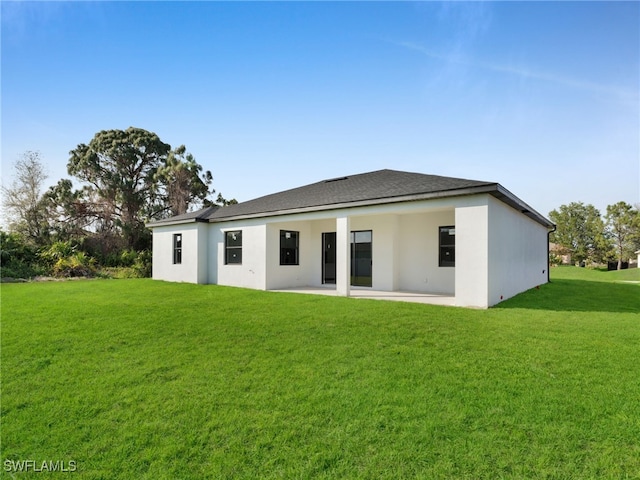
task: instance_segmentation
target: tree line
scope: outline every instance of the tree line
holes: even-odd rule
[[[15,178],[10,186],[2,188],[4,210],[8,221],[8,232],[1,231],[3,276],[32,276],[36,274],[53,274],[65,276],[87,275],[103,267],[136,267],[140,276],[150,273],[151,232],[144,225],[148,222],[186,213],[191,210],[214,205],[223,206],[237,202],[225,199],[220,193],[214,201],[213,177],[210,171],[205,171],[183,144],[174,149],[155,134],[140,128],[131,127],[125,130],[104,130],[97,133],[88,144],[82,143],[68,153],[67,173],[74,179],[62,179],[43,193],[47,172],[40,152],[26,151],[15,163]]]
[[[592,205],[579,202],[574,202],[560,207],[550,212],[549,217],[556,225],[556,229],[550,236],[550,241],[556,245],[556,249],[552,254],[551,263],[559,263],[559,255],[570,255],[572,262],[580,264],[602,264],[610,262],[617,262],[617,269],[621,269],[623,264],[636,256],[636,252],[640,249],[640,205],[633,206],[623,201],[607,206],[605,216],[601,215],[600,211]]]

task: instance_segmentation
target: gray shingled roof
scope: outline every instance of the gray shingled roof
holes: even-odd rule
[[[496,183],[390,170],[385,169],[377,171],[325,180],[315,183],[251,200],[219,209],[210,216],[211,221],[227,219],[231,217],[246,216],[317,207],[328,207],[352,203],[404,197],[421,194],[438,193],[485,186],[497,185]]]
[[[217,206],[209,206],[194,212],[188,212],[184,214],[175,216],[157,221],[151,222],[148,224],[151,226],[159,226],[165,224],[170,225],[183,223],[204,222],[208,222],[211,215],[221,207]]]
[[[548,227],[554,226],[552,223],[497,183],[391,170],[387,169],[325,180],[316,183],[268,195],[241,203],[220,208],[213,207],[149,224],[154,226],[201,221],[218,222],[235,219],[270,216],[304,211],[325,210],[373,204],[389,203],[440,197],[445,197],[484,193],[490,194],[538,222]]]

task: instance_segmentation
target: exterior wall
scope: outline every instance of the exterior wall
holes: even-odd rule
[[[548,254],[547,250],[548,236],[548,230],[543,226],[503,203],[493,197],[489,197],[489,226],[488,275],[489,279],[488,300],[489,306],[496,304],[519,293],[548,282]]]
[[[455,285],[456,267],[439,267],[439,227],[455,225],[455,214],[452,208],[445,211],[405,215],[399,216],[398,241],[398,289],[400,290],[439,294],[454,295],[455,291]]]
[[[337,231],[336,212],[324,213],[327,219],[318,214],[309,216],[286,216],[263,220],[262,225],[258,220],[226,222],[212,225],[210,248],[218,252],[209,260],[210,283],[265,289],[274,289],[310,286],[322,287],[322,233]],[[454,295],[455,268],[438,268],[438,227],[454,223],[453,207],[436,212],[425,212],[402,215],[366,209],[366,215],[356,215],[355,209],[349,212],[349,231],[372,230],[373,289],[385,291],[404,290]],[[279,239],[280,230],[299,231],[299,266],[280,266]],[[243,230],[243,265],[224,265],[224,231]],[[259,240],[263,234],[265,240],[262,249]],[[265,228],[260,233],[255,230],[261,227]]]
[[[342,285],[331,286],[344,295],[349,291],[348,231],[372,230],[373,289],[385,291],[401,290],[428,293],[455,295],[457,306],[486,308],[514,295],[547,281],[547,229],[487,193],[469,196],[296,214],[208,224],[196,223],[155,227],[153,231],[153,278],[165,280],[216,284],[252,288],[261,290],[322,285],[322,232],[342,232],[337,241],[344,252],[338,259],[338,277]],[[456,267],[439,267],[439,227],[454,225],[456,230]],[[280,230],[299,231],[299,265],[280,265]],[[225,231],[243,230],[243,264],[225,265]],[[173,265],[173,236],[176,232],[183,235],[182,265]]]
[[[489,307],[488,292],[489,285],[488,268],[489,222],[488,200],[487,196],[469,197],[465,202],[455,209],[456,246],[455,303],[458,306],[485,308]]]
[[[309,286],[312,278],[312,264],[315,260],[319,264],[320,246],[314,251],[311,233],[311,222],[275,222],[267,224],[266,237],[266,289],[274,289],[300,287]],[[280,265],[280,230],[299,231],[299,265]]]
[[[487,308],[526,290],[547,282],[548,256],[547,252],[548,230],[543,226],[489,195],[468,198],[465,205],[460,205],[456,210],[456,276],[455,287],[456,305],[483,308]]]
[[[250,288],[262,290],[266,289],[266,224],[258,219],[253,220],[217,223],[211,225],[212,231],[209,247],[215,256],[215,260],[210,262],[210,269],[215,269],[215,283],[222,285]],[[242,230],[242,263],[225,265],[225,232]]]
[[[207,240],[210,225],[203,223],[191,223],[187,224],[158,227],[153,229],[152,277],[155,279],[179,282],[200,283],[205,283],[209,281],[208,275]],[[182,264],[173,264],[173,234],[182,234]]]

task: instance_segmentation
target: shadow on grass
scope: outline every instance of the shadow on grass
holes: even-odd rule
[[[640,285],[632,284],[565,279],[558,279],[542,286],[538,289],[533,289],[516,296],[495,306],[499,309],[520,308],[557,311],[587,311],[591,312],[640,313]]]

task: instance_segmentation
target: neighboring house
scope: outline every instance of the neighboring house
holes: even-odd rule
[[[570,253],[565,253],[566,249],[559,245],[554,243],[550,243],[549,248],[551,253],[557,255],[561,260],[562,265],[571,265],[571,258],[572,258]]]
[[[485,308],[548,281],[548,234],[553,224],[499,184],[390,170],[372,172],[331,179],[222,208],[214,207],[148,224],[153,232],[153,279],[244,287],[263,290],[311,287],[335,288],[337,295],[349,296],[351,286],[383,291],[408,291],[455,296],[455,305]]]

